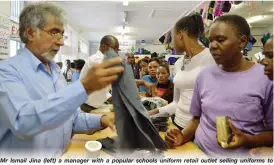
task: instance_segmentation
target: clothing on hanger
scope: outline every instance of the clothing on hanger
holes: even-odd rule
[[[209,20],[213,20],[214,16],[213,17],[213,13],[215,5],[215,1],[210,1],[209,8],[208,6],[207,19]]]

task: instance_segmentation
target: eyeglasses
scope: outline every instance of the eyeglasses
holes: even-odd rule
[[[116,48],[110,45],[106,44],[104,44],[110,47],[116,51],[119,52],[117,51],[122,51],[120,49],[116,47]]]
[[[64,42],[67,38],[67,36],[62,35],[64,34],[58,33],[52,33],[40,28],[39,29],[45,32],[53,37],[55,41],[60,41],[62,39]]]

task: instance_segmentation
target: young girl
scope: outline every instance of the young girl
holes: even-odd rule
[[[157,96],[162,98],[170,103],[173,101],[173,91],[174,85],[172,81],[170,79],[169,81],[170,73],[169,66],[165,64],[160,64],[157,70],[157,86],[156,84],[157,92]]]

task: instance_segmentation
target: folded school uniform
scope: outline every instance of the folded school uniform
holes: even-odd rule
[[[132,152],[136,149],[144,149],[150,151],[156,151],[157,149],[164,150],[168,147],[167,146],[161,137],[148,116],[146,108],[142,105],[141,101],[137,88],[133,73],[131,68],[125,60],[120,64],[124,68],[124,72],[119,74],[119,77],[117,81],[113,82],[112,87],[112,103],[114,107],[115,119],[115,123],[119,139],[118,148],[123,152]],[[108,59],[119,56],[114,50],[110,49],[106,54],[105,59]]]

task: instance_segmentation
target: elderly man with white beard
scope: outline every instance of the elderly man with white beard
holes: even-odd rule
[[[60,157],[67,148],[71,138],[74,133],[83,133],[90,134],[96,131],[109,127],[114,129],[114,117],[103,115],[94,115],[82,112],[79,107],[82,104],[87,100],[88,94],[106,87],[117,79],[117,74],[124,71],[122,67],[118,67],[107,69],[111,66],[119,64],[123,61],[121,58],[112,59],[96,65],[90,69],[85,77],[67,86],[66,82],[57,64],[53,62],[54,57],[64,44],[64,26],[65,22],[64,15],[64,11],[60,8],[49,3],[36,3],[25,7],[20,15],[19,28],[19,34],[22,42],[26,44],[25,48],[16,56],[0,62],[0,155],[11,155],[27,153],[31,155],[51,157]]]

